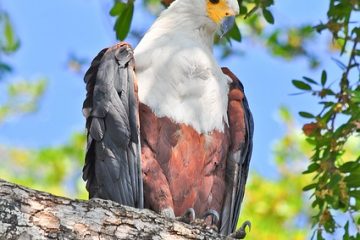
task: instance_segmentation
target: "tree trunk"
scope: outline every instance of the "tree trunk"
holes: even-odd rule
[[[19,239],[23,240],[32,239],[36,240],[45,239],[155,239],[159,240],[164,239],[227,239],[212,230],[206,229],[199,226],[188,225],[171,219],[167,219],[147,209],[136,209],[129,207],[120,205],[115,202],[97,199],[88,201],[78,200],[73,200],[30,189],[10,183],[0,179],[0,239]]]

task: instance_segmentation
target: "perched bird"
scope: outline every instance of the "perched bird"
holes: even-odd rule
[[[176,0],[163,12],[146,33],[134,51],[127,43],[120,43],[110,48],[102,50],[93,61],[85,76],[87,87],[87,96],[82,109],[87,120],[88,142],[83,177],[87,182],[87,189],[91,198],[95,197],[113,200],[123,204],[141,208],[146,207],[169,217],[181,216],[185,213],[195,212],[196,216],[212,216],[220,233],[227,235],[235,231],[246,184],[252,150],[253,120],[244,92],[242,84],[230,70],[219,66],[213,54],[213,43],[216,32],[223,34],[231,28],[234,17],[239,11],[238,0]]]

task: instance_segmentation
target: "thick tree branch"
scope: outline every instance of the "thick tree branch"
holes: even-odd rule
[[[160,239],[226,239],[226,237],[220,235],[211,230],[204,229],[199,226],[194,226],[181,223],[171,219],[167,219],[147,209],[138,209],[122,206],[114,202],[97,199],[88,201],[78,200],[73,200],[30,189],[10,183],[0,179],[0,239]]]

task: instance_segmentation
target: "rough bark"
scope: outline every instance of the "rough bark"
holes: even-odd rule
[[[88,201],[80,200],[73,200],[26,188],[0,179],[0,239],[23,239],[21,240],[33,239],[133,239],[227,239],[210,229],[205,229],[199,226],[188,225],[171,219],[167,219],[147,209],[136,209],[120,205],[115,202],[97,199]]]

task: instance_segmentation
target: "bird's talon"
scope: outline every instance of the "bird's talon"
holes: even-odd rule
[[[195,210],[192,208],[188,208],[183,215],[176,218],[179,221],[189,224],[194,221],[196,216],[195,214]]]
[[[243,239],[245,238],[247,233],[246,231],[246,227],[250,228],[249,229],[250,232],[251,230],[251,222],[249,221],[245,221],[238,230],[237,230],[233,233],[228,236],[228,238],[233,239]]]
[[[218,225],[220,217],[219,213],[216,210],[210,209],[204,213],[202,217],[202,218],[206,223],[207,221],[205,220],[209,217],[211,217],[211,221],[209,225],[207,226],[212,229],[218,232]]]
[[[220,217],[219,213],[216,211],[212,209],[210,209],[204,213],[202,217],[205,221],[210,215],[211,217],[211,225],[217,225],[219,221]]]

